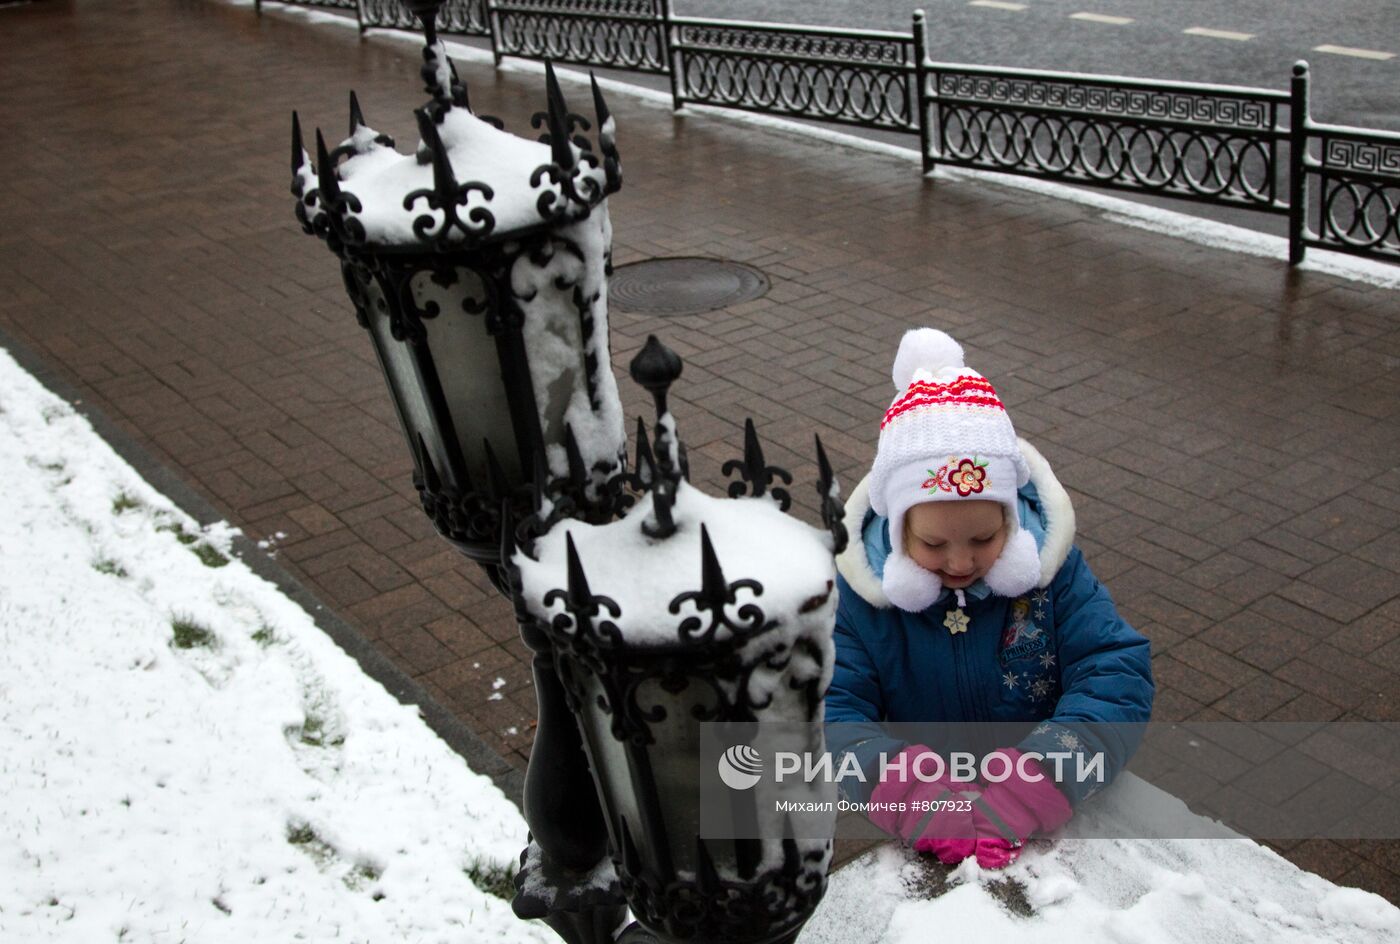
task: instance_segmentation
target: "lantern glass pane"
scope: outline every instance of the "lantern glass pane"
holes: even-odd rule
[[[649,868],[655,868],[652,846],[641,838],[647,831],[639,808],[631,777],[631,761],[626,746],[614,736],[611,730],[611,716],[597,707],[599,698],[604,696],[604,691],[594,675],[587,673],[582,675],[587,695],[580,718],[584,735],[590,748],[593,771],[602,791],[603,809],[615,829],[618,819],[625,820],[643,858]]]
[[[489,441],[509,485],[522,481],[518,446],[495,338],[488,333],[486,308],[491,302],[485,282],[476,271],[458,266],[456,283],[444,287],[431,280],[431,273],[419,272],[410,283],[419,308],[435,305],[440,314],[424,321],[433,360],[471,481],[480,489],[487,480],[487,464],[482,441]]]
[[[386,300],[378,281],[372,281],[363,288],[367,299],[371,333],[392,395],[397,405],[411,451],[416,453],[419,436],[426,446],[429,458],[443,482],[454,486],[458,484],[436,428],[409,342],[396,340],[392,335]]]
[[[638,688],[638,703],[645,706],[660,705],[666,709],[667,721],[651,725],[655,742],[649,750],[656,793],[659,801],[665,833],[670,843],[673,868],[680,872],[694,874],[697,868],[695,841],[700,831],[699,793],[700,785],[696,773],[696,762],[700,752],[698,723],[691,712],[702,689],[708,691],[708,686],[692,684],[677,695],[665,693],[658,681],[648,680]]]

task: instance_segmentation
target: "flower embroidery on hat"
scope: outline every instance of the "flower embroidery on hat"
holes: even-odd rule
[[[960,498],[982,492],[992,484],[987,473],[988,461],[977,457],[969,458],[961,458],[950,456],[944,466],[937,469],[928,469],[928,479],[923,481],[920,488],[932,493],[943,492],[950,493],[956,491]]]
[[[960,497],[964,497],[981,492],[991,484],[987,477],[986,460],[980,460],[975,457],[971,459],[965,458],[958,460],[956,466],[948,475],[948,481],[957,491]]]
[[[920,488],[932,493],[939,491],[950,492],[952,487],[947,480],[948,469],[944,466],[936,470],[928,469],[929,477],[921,484]]]

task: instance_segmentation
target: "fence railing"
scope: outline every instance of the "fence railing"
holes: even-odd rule
[[[926,167],[942,163],[1015,174],[1040,176],[1104,188],[1142,190],[1172,197],[1286,214],[1288,202],[1280,197],[1280,180],[1286,180],[1286,161],[1280,162],[1280,145],[1289,142],[1290,127],[1279,119],[1291,101],[1288,93],[1243,89],[1218,89],[1204,86],[939,64],[926,65],[931,146],[925,151]]]
[[[438,11],[438,28],[441,32],[459,35],[482,36],[491,36],[492,32],[487,0],[445,0]],[[420,27],[420,23],[400,0],[359,0],[358,13],[361,30],[373,27],[416,30]]]
[[[927,24],[921,11],[914,14],[911,33],[768,24],[673,16],[670,0],[447,0],[439,11],[439,33],[490,37],[494,57],[513,56],[669,75],[674,108],[693,103],[919,135],[924,171],[946,164],[1288,216],[1289,264],[1298,264],[1310,246],[1400,263],[1400,134],[1314,123],[1309,115],[1310,79],[1305,62],[1296,64],[1289,91],[938,63],[928,57]],[[401,0],[285,0],[291,4],[354,9],[361,27],[418,28]]]
[[[912,40],[908,35],[888,32],[801,27],[675,17],[671,22],[675,105],[698,103],[829,122],[917,132],[919,126],[915,52]]]

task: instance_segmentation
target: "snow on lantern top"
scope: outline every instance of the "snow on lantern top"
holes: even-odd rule
[[[431,99],[415,112],[421,139],[415,154],[400,154],[391,138],[368,127],[352,91],[349,138],[330,150],[318,128],[315,167],[303,145],[299,117],[293,113],[292,188],[303,229],[326,240],[334,251],[356,247],[445,251],[497,241],[533,230],[583,219],[622,183],[613,122],[595,79],[592,85],[600,151],[574,129],[590,130],[589,120],[568,110],[551,64],[546,64],[547,111],[531,116],[532,127],[548,129],[536,142],[507,133],[498,119],[473,114],[465,87],[427,20],[428,27],[422,72]]]
[[[823,528],[815,528],[789,515],[791,474],[767,463],[751,420],[746,423],[744,456],[723,464],[722,474],[740,478],[729,483],[727,499],[708,496],[687,482],[688,464],[667,402],[670,385],[682,374],[681,359],[652,336],[631,364],[631,376],[652,395],[658,414],[651,443],[639,419],[636,469],[626,484],[642,494],[624,518],[600,525],[576,520],[551,497],[537,491],[537,511],[518,528],[503,528],[502,554],[522,621],[547,637],[558,658],[588,667],[604,688],[635,672],[654,675],[673,697],[700,706],[709,720],[817,720],[834,661],[832,630],[836,606],[834,557],[847,542],[839,489],[819,437],[814,437],[820,473],[817,487]],[[654,724],[667,717],[645,714],[613,719],[614,736],[652,744]],[[616,706],[626,693],[612,692],[607,702]],[[583,705],[592,697],[576,692]]]

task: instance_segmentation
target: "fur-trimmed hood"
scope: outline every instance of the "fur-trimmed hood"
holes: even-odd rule
[[[1040,567],[1039,588],[1049,586],[1074,545],[1075,519],[1071,500],[1040,452],[1023,439],[1018,439],[1018,445],[1030,471],[1030,482],[1020,493],[1021,525],[1035,535],[1039,546]],[[875,571],[869,558],[864,537],[866,527],[883,527],[883,520],[874,515],[869,498],[869,475],[859,483],[846,502],[846,522],[851,531],[851,538],[846,549],[837,559],[837,570],[855,592],[871,605],[881,609],[893,606],[883,589],[882,576]],[[1039,520],[1026,521],[1028,513]]]

